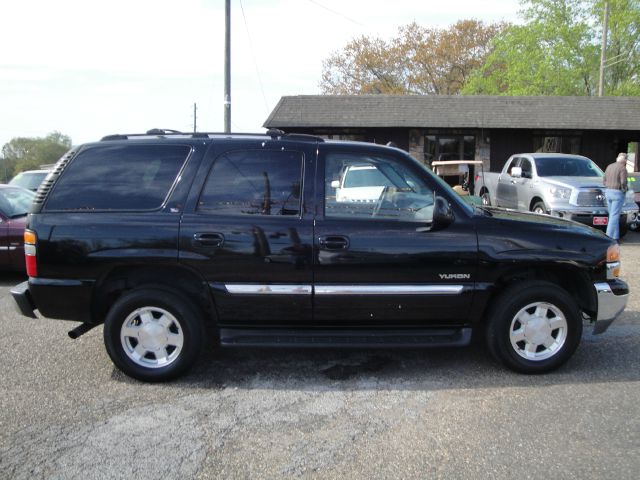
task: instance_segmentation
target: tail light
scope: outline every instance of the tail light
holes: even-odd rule
[[[25,230],[24,235],[24,247],[26,267],[27,275],[30,277],[38,277],[37,266],[37,237],[36,233],[30,230]]]
[[[609,247],[607,251],[607,255],[606,259],[607,263],[607,279],[613,279],[619,277],[620,273],[621,266],[620,257],[620,249],[618,244],[614,244]]]

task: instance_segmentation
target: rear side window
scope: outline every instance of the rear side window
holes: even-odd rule
[[[180,145],[120,145],[93,147],[83,151],[67,166],[56,183],[45,206],[45,210],[152,210],[161,207],[191,150],[190,146]]]
[[[301,205],[302,153],[292,151],[274,151],[248,150],[227,153],[215,160],[200,197],[197,207],[198,211],[230,215],[282,215],[295,216],[300,215]]]

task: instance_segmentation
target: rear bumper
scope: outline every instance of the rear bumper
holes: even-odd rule
[[[604,282],[595,283],[594,286],[597,294],[598,304],[598,310],[593,332],[595,334],[600,334],[607,330],[611,324],[623,311],[626,306],[629,294],[628,284],[621,280],[617,279]]]
[[[37,318],[34,312],[36,309],[42,316],[50,318],[91,323],[91,295],[94,281],[45,279],[31,277],[29,280],[13,287],[11,292],[18,310],[22,315],[33,318]]]
[[[37,318],[34,312],[36,308],[30,293],[27,280],[13,287],[10,292],[15,302],[15,305],[19,313],[30,318]]]

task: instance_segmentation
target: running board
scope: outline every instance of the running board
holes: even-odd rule
[[[227,347],[240,347],[244,346],[259,347],[293,347],[298,348],[319,347],[342,347],[357,348],[380,347],[428,347],[461,346],[470,345],[472,328],[432,329],[360,330],[354,329],[281,329],[277,328],[267,329],[254,329],[220,328],[220,345]]]

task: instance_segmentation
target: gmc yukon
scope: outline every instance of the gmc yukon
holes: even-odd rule
[[[265,135],[181,134],[155,130],[144,134],[107,136],[101,141],[80,146],[65,155],[39,189],[27,221],[24,249],[29,280],[13,288],[12,294],[23,315],[81,322],[69,335],[74,338],[103,323],[104,343],[113,363],[126,374],[145,381],[167,380],[185,372],[195,361],[205,341],[224,347],[420,347],[468,345],[473,332],[483,337],[494,358],[519,373],[550,372],[568,361],[580,342],[584,319],[592,322],[595,333],[602,333],[625,308],[629,289],[620,277],[619,245],[596,229],[557,218],[466,204],[449,186],[402,150],[365,143],[326,141],[321,138],[270,131]],[[344,176],[358,172],[358,181],[350,186]]]

